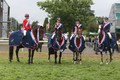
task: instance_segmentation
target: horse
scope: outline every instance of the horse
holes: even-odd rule
[[[43,41],[44,33],[44,27],[40,26],[37,27],[40,27],[40,32],[39,30],[40,34],[39,41]],[[37,51],[43,52],[42,51],[42,46],[44,43],[43,42],[39,42],[38,45]],[[40,50],[39,51],[39,49],[40,49]]]
[[[32,64],[33,62],[34,53],[38,46],[37,47],[38,43],[38,42],[37,38],[38,40],[40,36],[40,28],[39,27],[37,28],[30,30],[32,31],[27,31],[27,32],[26,36],[24,36],[22,31],[20,30],[16,31],[12,33],[11,34],[9,38],[9,60],[11,63],[13,59],[14,47],[15,45],[16,47],[16,51],[15,49],[17,61],[20,62],[20,60],[18,54],[20,49],[23,48],[28,48],[28,54],[29,52],[28,57],[28,64]],[[27,39],[29,36],[29,40]],[[31,34],[33,35],[28,35]]]
[[[85,48],[85,43],[84,36],[80,34],[82,34],[82,30],[80,29],[77,30],[77,35],[72,36],[74,35],[72,35],[70,39],[69,49],[73,52],[73,63],[75,64],[79,62],[81,65],[82,63],[82,53]]]
[[[64,35],[61,31],[62,30],[56,30],[56,33],[54,38],[52,40],[51,37],[53,36],[51,35],[48,39],[48,62],[50,62],[50,55],[53,54],[54,54],[55,60],[55,62],[53,63],[57,64],[57,63],[61,64],[61,59],[63,51],[67,48],[66,47],[67,39],[68,37]],[[57,52],[60,51],[59,56],[59,62],[57,62]],[[51,43],[51,40],[54,42]]]
[[[106,64],[107,64],[111,63],[113,59],[112,58],[115,48],[117,51],[116,47],[117,49],[117,44],[115,36],[111,34],[112,35],[112,39],[111,42],[109,36],[104,30],[100,29],[99,28],[98,35],[98,42],[97,40],[98,49],[96,49],[100,52],[101,56],[101,60],[100,64],[103,64],[103,52],[105,52],[106,56]],[[110,57],[110,61],[109,63],[108,59]],[[101,27],[101,24],[98,26]],[[108,54],[108,52],[109,52],[109,53]],[[109,55],[109,56],[108,56],[108,55]]]

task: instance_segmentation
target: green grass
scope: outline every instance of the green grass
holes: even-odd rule
[[[20,63],[16,62],[16,58],[11,64],[8,60],[8,57],[2,57],[4,56],[0,57],[0,80],[120,80],[120,60],[116,58],[117,59],[114,59],[112,64],[107,65],[105,64],[101,65],[99,64],[100,60],[99,58],[83,58],[83,63],[82,65],[78,64],[73,64],[72,61],[72,57],[68,58],[62,58],[62,64],[59,64],[55,65],[53,61],[54,61],[52,57],[52,62],[50,63],[47,62],[47,57],[43,57],[37,56],[34,57],[34,64],[29,65],[28,63],[27,65],[27,57],[20,57],[21,62]]]

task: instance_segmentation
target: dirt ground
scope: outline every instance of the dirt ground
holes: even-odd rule
[[[98,55],[96,55],[93,49],[94,48],[89,48],[87,47],[83,52],[82,56],[84,57],[93,58],[100,58],[100,54]],[[8,56],[9,54],[8,55],[9,51],[9,46],[7,45],[0,45],[0,57],[4,56]],[[49,52],[48,51],[47,47],[45,44],[42,49],[42,52],[38,52],[36,53],[35,51],[35,56],[38,57],[45,57],[49,55],[45,53]],[[63,57],[72,57],[73,56],[71,51],[68,49],[66,49],[63,53]],[[28,56],[27,51],[27,49],[24,49],[22,53],[22,49],[21,48],[19,55],[20,56],[24,56],[22,57],[27,56]],[[113,55],[113,58],[120,58],[120,54],[117,52],[116,51]],[[26,53],[23,53],[24,52]],[[15,54],[14,53],[14,55],[15,55]]]

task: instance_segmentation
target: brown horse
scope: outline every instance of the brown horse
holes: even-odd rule
[[[30,49],[32,48],[28,49],[29,54],[28,55],[28,62],[29,64],[33,63],[33,60],[35,49],[36,51],[37,45],[34,49]],[[9,46],[9,61],[11,62],[13,60],[14,46]],[[18,54],[20,49],[25,47],[22,46],[22,44],[18,46],[17,46],[15,51],[16,53],[16,57],[18,62],[20,62]],[[39,27],[34,29],[33,30],[34,35],[37,39],[37,37],[39,35],[40,38],[40,35],[40,28]],[[39,32],[39,33],[38,35],[37,32],[37,30]],[[38,30],[39,29],[39,31]]]
[[[39,30],[40,34],[39,41],[43,41],[44,35],[44,27],[42,26],[38,26],[40,31]],[[42,46],[44,43],[43,42],[39,42],[38,45],[37,51],[39,51],[39,48],[41,53],[42,51]]]
[[[73,53],[73,62],[74,64],[80,62],[78,63],[82,64],[82,52],[85,48],[85,47],[84,43],[85,45],[84,37],[80,34],[82,34],[82,29],[78,29],[77,31],[77,35],[72,36],[70,40],[70,43],[69,48]]]

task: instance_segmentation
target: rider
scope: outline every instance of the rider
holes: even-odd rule
[[[62,30],[63,24],[62,26],[61,19],[59,18],[57,18],[57,21],[55,25],[53,33],[51,39],[51,43],[53,46],[53,40],[56,34],[56,31],[59,30],[60,30],[62,34]]]
[[[75,24],[76,22],[76,24],[74,28],[73,29],[74,34],[70,37],[70,39],[74,36],[76,35],[78,38],[77,31],[79,28],[81,31],[81,37],[82,35],[82,24],[80,24],[80,20],[76,20]]]
[[[80,24],[80,20],[76,20],[76,27],[75,25],[73,32],[74,30],[74,34],[77,35],[77,30],[80,29],[81,29],[81,32],[82,30],[82,24]],[[82,36],[82,32],[81,33]]]
[[[112,40],[112,36],[110,32],[111,23],[110,23],[108,18],[106,17],[105,16],[105,21],[102,27],[102,30],[106,33],[108,34],[110,40],[111,38]]]
[[[61,19],[59,18],[57,18],[57,21],[54,28],[53,34],[51,38],[53,39],[55,36],[57,30],[60,30],[62,33],[62,28],[63,26],[61,22]]]
[[[25,14],[25,20],[24,18],[22,25],[23,23],[23,27],[21,28],[23,31],[24,36],[26,36],[27,31],[30,31],[31,29],[31,27],[29,19],[29,14]]]

